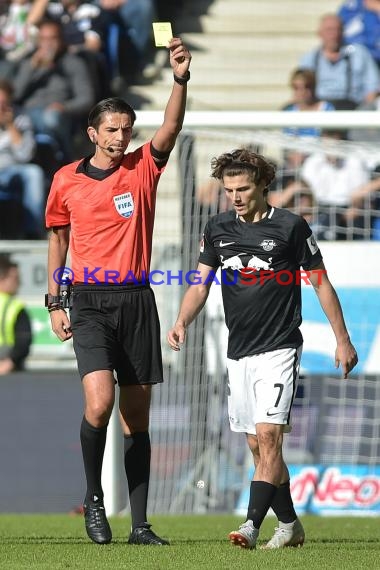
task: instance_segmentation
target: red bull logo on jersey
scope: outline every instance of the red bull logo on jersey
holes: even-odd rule
[[[267,262],[258,257],[254,255],[249,259],[249,260],[246,267],[256,271],[262,270],[269,271],[273,271],[273,268],[271,268],[272,257],[269,258]]]
[[[129,218],[133,215],[134,211],[134,202],[132,194],[129,192],[119,195],[113,197],[114,204],[117,212],[124,218]]]
[[[272,257],[266,261],[254,255],[248,260],[247,265],[244,265],[240,257],[247,254],[241,253],[228,258],[224,258],[224,256],[220,254],[220,258],[222,265],[222,270],[230,268],[230,269],[244,272],[245,273],[252,271],[258,271],[262,270],[267,271],[273,271],[273,268],[271,267]]]
[[[229,268],[233,270],[238,270],[244,269],[244,266],[240,257],[240,255],[245,255],[247,254],[243,253],[225,259],[223,255],[220,256],[221,261],[222,265],[222,270],[225,269]]]

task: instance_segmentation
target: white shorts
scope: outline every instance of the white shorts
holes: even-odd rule
[[[250,356],[237,360],[227,359],[228,379],[229,392],[228,397],[228,412],[231,431],[240,432],[256,435],[256,423],[269,423],[283,425],[285,433],[291,431],[290,420],[290,414],[297,387],[302,346],[296,348],[281,349]]]

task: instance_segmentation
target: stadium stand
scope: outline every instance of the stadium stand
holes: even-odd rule
[[[336,0],[322,0],[318,2],[306,2],[302,0],[289,0],[285,2],[252,0],[195,0],[185,3],[173,26],[174,33],[182,36],[192,49],[196,63],[192,68],[192,73],[189,108],[195,110],[272,110],[280,108],[290,97],[288,78],[290,71],[296,67],[301,54],[317,45],[316,32],[320,16],[326,12],[335,12],[341,3]],[[136,86],[131,88],[131,93],[150,101],[141,108],[163,109],[171,69],[165,69],[158,81],[148,87]]]

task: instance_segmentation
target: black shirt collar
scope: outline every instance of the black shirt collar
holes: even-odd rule
[[[100,169],[94,166],[90,163],[90,159],[94,156],[92,155],[86,157],[81,161],[79,163],[76,170],[76,173],[80,173],[84,174],[93,179],[98,180],[102,180],[106,178],[115,172],[119,168],[121,163],[114,167],[107,169]]]

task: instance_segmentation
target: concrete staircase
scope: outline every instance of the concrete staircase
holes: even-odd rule
[[[341,0],[320,0],[316,2],[309,0],[213,0],[190,0],[173,24],[174,33],[181,36],[191,49],[193,56],[191,69],[192,77],[189,86],[189,110],[276,110],[288,101],[290,96],[288,85],[290,72],[297,66],[300,56],[319,42],[316,33],[320,16],[325,13],[335,11],[341,4]],[[131,95],[143,101],[141,108],[151,110],[164,109],[172,79],[170,67],[164,67],[160,77],[152,85],[131,87]]]
[[[297,66],[300,56],[319,42],[316,33],[320,15],[335,11],[341,2],[337,0],[259,0],[188,0],[185,8],[173,24],[174,33],[181,36],[189,47],[193,56],[187,109],[196,111],[219,110],[277,110],[290,99],[290,93],[288,86],[290,73]],[[179,181],[178,164],[174,155],[160,181],[155,228],[155,243],[163,245],[177,242],[182,234],[179,192]],[[162,70],[160,78],[150,85],[131,87],[132,103],[134,99],[145,101],[139,108],[147,110],[164,110],[172,83],[172,69],[168,66]],[[142,141],[151,135],[141,130]]]

